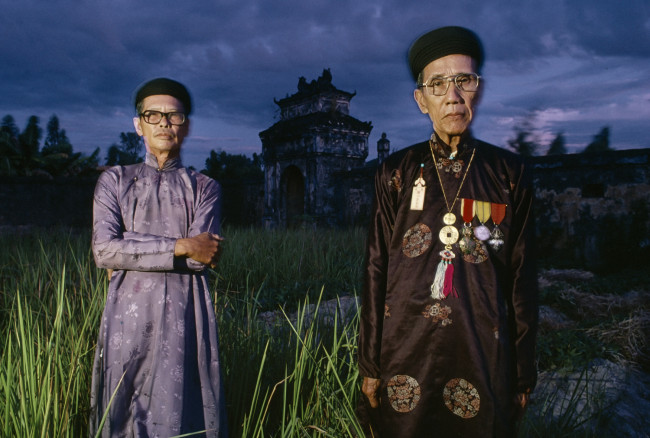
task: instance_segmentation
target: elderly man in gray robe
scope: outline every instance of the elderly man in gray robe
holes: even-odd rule
[[[110,168],[100,176],[94,193],[92,249],[97,266],[109,270],[110,284],[99,332],[92,381],[90,433],[94,435],[101,429],[101,437],[165,437],[200,432],[196,436],[227,437],[225,408],[218,350],[217,324],[206,276],[206,267],[215,267],[221,254],[220,219],[221,188],[217,182],[182,165],[180,154],[181,146],[189,131],[192,106],[190,94],[184,85],[171,79],[157,78],[142,85],[135,94],[136,115],[133,120],[136,132],[143,137],[146,148],[145,163]]]

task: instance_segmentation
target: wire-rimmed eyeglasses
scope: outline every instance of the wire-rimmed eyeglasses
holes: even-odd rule
[[[154,110],[147,110],[140,114],[140,118],[141,116],[147,124],[156,124],[160,122],[164,116],[170,124],[175,125],[183,125],[186,120],[186,115],[182,112],[167,112],[167,113]]]
[[[442,96],[447,93],[450,83],[453,81],[458,90],[466,92],[476,92],[478,89],[480,80],[480,76],[474,73],[460,73],[460,74],[442,77],[443,76],[437,76],[430,79],[425,83],[417,85],[420,88],[424,88],[429,95]]]

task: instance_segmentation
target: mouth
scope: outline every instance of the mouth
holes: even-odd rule
[[[463,113],[453,112],[455,113],[450,113],[446,115],[445,114],[445,118],[454,119],[463,119],[465,118],[465,114]]]

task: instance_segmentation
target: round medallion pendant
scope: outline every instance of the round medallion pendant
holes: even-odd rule
[[[450,245],[455,243],[458,241],[459,233],[457,229],[451,225],[447,225],[440,230],[439,234],[439,238],[442,243],[446,245]]]
[[[453,225],[456,221],[456,217],[453,213],[449,212],[443,216],[443,222],[447,225]]]

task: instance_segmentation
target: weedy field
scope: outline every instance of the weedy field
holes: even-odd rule
[[[360,379],[356,367],[357,307],[345,318],[315,319],[320,303],[357,295],[361,286],[365,230],[264,230],[231,228],[224,230],[225,252],[217,270],[211,272],[215,309],[219,320],[221,356],[231,437],[362,436],[354,411],[360,391]],[[108,283],[105,272],[95,267],[90,250],[90,232],[63,230],[28,230],[0,233],[0,379],[0,436],[23,437],[72,437],[87,436],[91,371],[97,333]],[[646,367],[648,302],[642,298],[647,291],[646,276],[613,274],[600,278],[548,277],[540,283],[542,304],[564,315],[560,327],[542,325],[539,342],[541,371],[564,369],[584,369],[592,360],[599,358]],[[592,436],[569,408],[549,422],[550,398],[523,420],[522,436]],[[278,311],[274,326],[257,316],[268,311]],[[625,301],[630,290],[639,290],[638,301]],[[586,293],[600,297],[600,301],[585,298]]]

